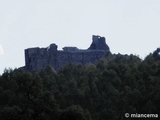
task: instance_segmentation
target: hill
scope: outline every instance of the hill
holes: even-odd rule
[[[62,120],[66,119],[83,120],[121,120],[125,119],[125,113],[134,114],[134,113],[143,114],[155,114],[149,118],[156,118],[159,112],[160,108],[160,62],[160,58],[159,49],[158,49],[151,53],[143,60],[139,59],[139,57],[132,55],[127,56],[121,55],[113,55],[110,51],[106,52],[104,57],[95,64],[89,63],[85,65],[78,63],[71,63],[64,66],[59,71],[55,71],[53,67],[49,66],[44,69],[40,71],[32,72],[25,72],[21,70],[17,69],[13,70],[5,70],[0,79],[0,93],[1,97],[0,102],[0,117],[2,120],[11,119],[36,120],[34,119],[43,120]],[[129,119],[131,118],[129,115]]]

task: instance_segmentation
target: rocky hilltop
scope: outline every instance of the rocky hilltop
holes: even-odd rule
[[[92,42],[89,48],[84,50],[80,49],[79,49],[76,47],[64,47],[63,50],[57,50],[57,45],[55,44],[51,44],[49,47],[45,48],[41,48],[37,47],[35,48],[31,48],[25,49],[25,67],[22,68],[26,70],[27,71],[37,71],[41,70],[45,68],[49,65],[51,65],[56,71],[60,69],[60,67],[71,62],[74,63],[81,63],[85,65],[85,64],[90,62],[93,63],[94,63],[101,58],[102,58],[106,51],[110,50],[108,45],[106,44],[105,37],[102,37],[93,35],[92,38]]]

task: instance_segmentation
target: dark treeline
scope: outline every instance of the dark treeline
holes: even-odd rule
[[[160,55],[157,49],[156,51],[148,55],[144,60],[139,59],[139,57],[132,55],[128,56],[118,55],[113,55],[109,52],[95,65],[90,63],[84,66],[81,64],[69,64],[65,66],[59,71],[57,72],[52,68],[48,66],[46,69],[39,72],[35,72],[31,73],[22,71],[18,69],[13,70],[11,69],[6,69],[0,77],[0,120],[11,120],[15,119],[26,120],[115,120],[123,120],[125,117],[125,113],[159,113],[160,109]]]

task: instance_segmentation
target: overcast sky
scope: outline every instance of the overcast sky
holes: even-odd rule
[[[131,54],[138,55],[143,58],[158,47],[160,47],[160,0],[0,0],[0,74],[3,72],[4,68],[17,68],[25,65],[24,54],[24,49],[35,47],[46,47],[53,43],[57,44],[59,50],[66,46],[75,46],[82,49],[85,49],[89,47],[92,41],[92,35],[98,35],[106,37],[106,42],[109,46],[112,53]]]

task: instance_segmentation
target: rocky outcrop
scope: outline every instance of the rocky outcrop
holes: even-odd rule
[[[45,68],[49,65],[51,65],[55,70],[59,70],[60,68],[61,67],[71,62],[80,63],[84,64],[89,63],[89,62],[94,63],[101,58],[102,58],[106,51],[110,49],[109,48],[105,41],[105,39],[104,37],[96,36],[93,35],[92,40],[93,40],[91,45],[90,46],[87,50],[83,50],[79,49],[76,47],[64,47],[63,50],[57,50],[57,45],[55,44],[51,44],[49,47],[45,48],[41,48],[37,47],[35,48],[31,48],[25,49],[25,70],[30,71],[37,71],[41,70]]]

